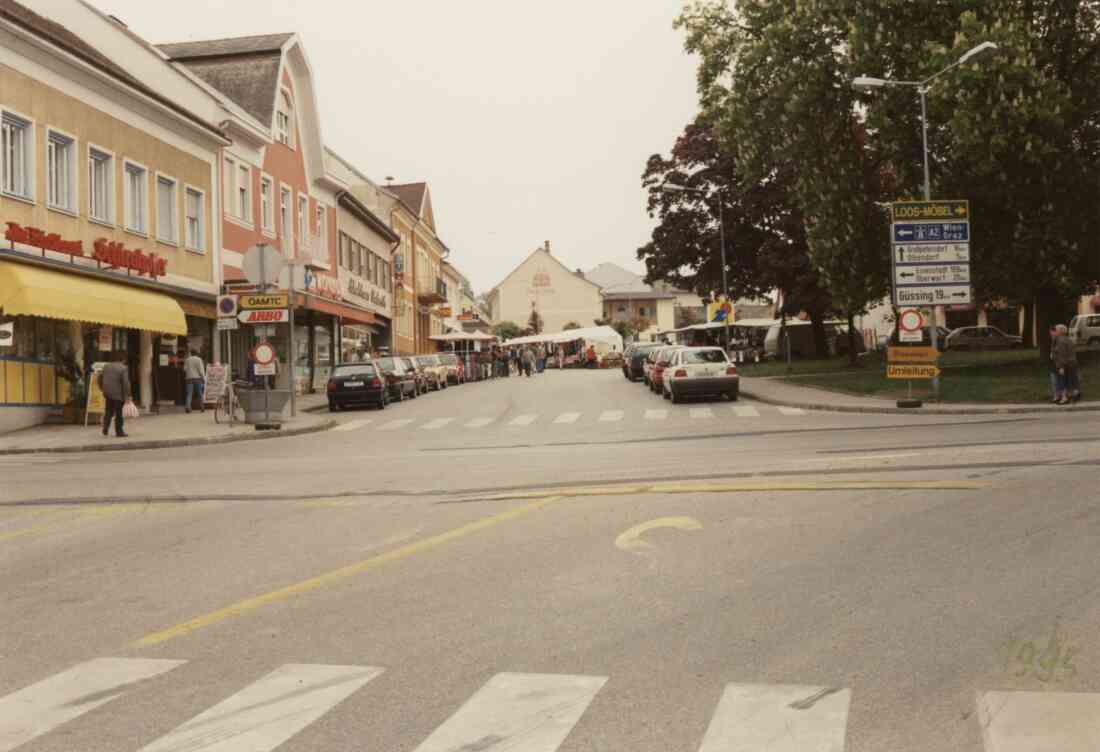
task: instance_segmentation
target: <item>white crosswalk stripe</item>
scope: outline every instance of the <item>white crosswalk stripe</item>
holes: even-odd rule
[[[458,750],[488,750],[501,742],[501,747],[520,752],[554,752],[560,746],[606,681],[607,677],[562,675],[505,673],[496,675],[426,740],[414,752],[454,752]]]
[[[78,665],[0,699],[0,752],[9,752],[65,723],[116,699],[126,692],[132,684],[164,673],[184,663],[176,660],[109,658],[99,658]]]
[[[205,752],[269,752],[297,734],[367,683],[381,674],[383,669],[371,667],[306,664],[287,664],[197,716],[144,748],[141,752],[182,752],[201,749]]]
[[[372,419],[355,419],[339,425],[331,430],[341,432],[349,432],[363,428],[372,423]]]
[[[572,412],[567,412],[559,415],[553,422],[556,424],[571,424],[576,422],[580,417],[582,413]]]
[[[700,408],[690,408],[690,415],[692,419],[710,419],[715,417],[713,411],[708,407],[704,407]]]
[[[621,410],[607,410],[602,412],[599,418],[599,422],[617,422],[622,420],[625,412]]]
[[[438,430],[448,425],[455,420],[452,418],[438,418],[428,422],[421,427],[422,430]]]
[[[397,420],[393,420],[382,425],[377,429],[380,431],[392,431],[407,427],[415,421],[412,419],[399,419]]]
[[[661,409],[647,409],[645,412],[645,419],[650,420],[662,420],[666,419],[669,411]]]
[[[788,416],[797,416],[805,414],[805,410],[801,408],[793,407],[787,407],[779,406],[778,411],[782,414]]]
[[[513,426],[526,426],[530,425],[536,421],[539,416],[536,414],[524,414],[518,416],[511,421],[510,421],[508,425]]]
[[[486,426],[493,422],[494,418],[484,417],[479,417],[471,420],[464,424],[466,428],[481,428]]]
[[[978,697],[979,722],[983,731],[985,752],[1095,752],[1100,746],[1100,694],[1055,692],[1005,691],[1001,692],[986,692]]]
[[[740,417],[760,417],[760,413],[755,406],[748,405],[737,405],[732,408],[735,414]]]
[[[699,752],[754,752],[767,749],[771,752],[843,752],[851,693],[845,689],[791,685],[728,684],[713,715]]]

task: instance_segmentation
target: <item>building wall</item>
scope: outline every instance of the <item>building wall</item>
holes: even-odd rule
[[[525,328],[533,309],[537,309],[544,323],[544,331],[549,333],[560,332],[566,323],[574,321],[584,327],[592,326],[595,320],[602,317],[604,308],[599,288],[575,275],[544,250],[540,249],[531,255],[498,286],[492,298],[492,319],[494,323],[509,321]]]

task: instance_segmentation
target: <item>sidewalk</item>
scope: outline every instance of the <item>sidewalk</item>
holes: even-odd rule
[[[768,404],[823,411],[861,413],[964,415],[1039,413],[1057,413],[1091,411],[1100,411],[1100,401],[1083,402],[1069,407],[1050,404],[1012,403],[927,403],[921,408],[898,408],[894,400],[846,394],[812,387],[792,384],[775,377],[741,377],[740,392],[744,397]]]
[[[316,404],[326,404],[323,393],[318,401],[318,395],[308,395],[299,399],[297,418],[286,421],[281,429],[259,431],[247,424],[216,424],[211,407],[204,413],[165,412],[158,415],[145,415],[125,422],[126,438],[116,438],[113,433],[103,438],[100,426],[42,425],[0,435],[0,456],[41,453],[66,453],[133,450],[206,445],[287,437],[327,430],[336,424],[329,417],[305,411]]]

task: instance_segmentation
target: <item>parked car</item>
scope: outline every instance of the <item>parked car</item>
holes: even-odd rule
[[[635,381],[645,378],[644,366],[647,355],[652,351],[660,348],[661,344],[636,344],[629,347],[624,354],[623,359],[622,370],[625,377],[630,381]]]
[[[945,350],[993,350],[1014,349],[1022,346],[1022,337],[1009,335],[995,327],[989,326],[970,326],[952,330],[945,340]]]
[[[327,384],[327,391],[329,412],[333,412],[354,405],[373,405],[383,410],[388,402],[388,391],[384,384],[380,371],[374,362],[363,362],[338,365],[333,368]]]
[[[440,390],[446,388],[447,382],[446,368],[436,355],[421,355],[415,357],[416,363],[425,370],[429,377],[429,384],[433,390]]]
[[[679,346],[666,346],[659,350],[654,362],[650,377],[651,390],[656,394],[661,394],[663,387],[663,375],[669,364],[674,353],[682,348]]]
[[[1069,334],[1079,346],[1090,346],[1100,345],[1100,314],[1088,314],[1072,317],[1069,326]]]
[[[417,397],[415,375],[403,365],[401,357],[383,357],[375,361],[385,380],[389,393],[389,398],[393,401],[403,401],[406,397],[413,398]]]
[[[930,336],[928,329],[923,329],[920,342],[904,343],[900,342],[896,331],[888,336],[885,335],[880,338],[880,348],[910,345],[931,346]],[[950,334],[950,330],[938,325],[937,330],[937,341],[938,349],[942,351],[945,347],[946,338]]]
[[[445,369],[447,383],[457,385],[465,382],[465,371],[463,362],[455,353],[442,353],[436,356]]]
[[[426,393],[431,389],[430,378],[431,378],[425,369],[417,364],[415,357],[404,357],[400,359],[409,371],[413,373],[416,383],[418,395]]]
[[[669,364],[662,376],[664,396],[677,404],[688,397],[724,396],[734,402],[739,397],[739,378],[736,367],[720,347],[688,347],[678,349],[671,355]]]
[[[651,350],[645,357],[643,361],[643,380],[646,386],[652,390],[652,375],[656,364],[657,358],[661,350],[668,345],[661,345]]]

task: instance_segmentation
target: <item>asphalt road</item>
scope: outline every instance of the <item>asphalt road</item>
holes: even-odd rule
[[[1100,510],[1096,497],[1099,441],[1089,415],[954,418],[793,412],[747,402],[672,405],[612,372],[551,372],[538,377],[466,385],[377,411],[340,412],[340,430],[296,438],[179,450],[1,458],[0,475],[0,751],[136,750],[470,752],[801,750],[957,750],[1074,752],[1100,748],[1100,585],[1096,571]]]

